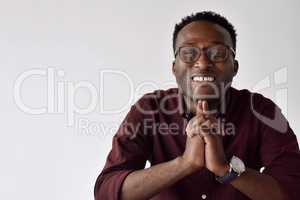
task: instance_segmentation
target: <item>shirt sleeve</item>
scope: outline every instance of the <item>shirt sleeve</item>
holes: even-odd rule
[[[288,199],[293,200],[299,199],[300,193],[299,187],[300,185],[300,154],[296,136],[290,127],[287,121],[282,114],[279,108],[273,103],[266,106],[264,114],[268,118],[260,118],[261,124],[261,134],[262,132],[260,155],[262,164],[265,168],[263,173],[267,174],[271,176],[278,181],[284,192],[288,195]]]
[[[147,160],[149,160],[151,149],[151,139],[144,128],[143,123],[146,117],[137,106],[132,106],[131,109],[121,124],[117,132],[113,138],[112,148],[107,158],[104,168],[98,177],[95,186],[94,190],[95,200],[117,200],[121,199],[121,188],[124,181],[127,176],[132,172],[136,170],[143,169]]]

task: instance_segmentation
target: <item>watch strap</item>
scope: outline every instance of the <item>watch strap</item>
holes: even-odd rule
[[[236,178],[236,176],[237,178],[239,174],[233,170],[232,171],[232,167],[230,165],[230,169],[228,173],[221,177],[216,176],[216,180],[220,183],[225,184],[230,182]]]

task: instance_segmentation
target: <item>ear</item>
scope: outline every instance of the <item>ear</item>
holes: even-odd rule
[[[175,59],[172,63],[172,71],[175,76],[176,71],[175,66]]]
[[[233,68],[234,72],[234,76],[236,76],[237,73],[239,68],[239,64],[237,60],[234,60],[234,70]]]

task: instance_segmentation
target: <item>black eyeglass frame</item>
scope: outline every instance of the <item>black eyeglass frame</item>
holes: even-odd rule
[[[225,47],[233,53],[233,57],[237,56],[236,55],[236,52],[235,51],[231,46],[224,44],[218,44],[208,47],[204,48],[200,48],[195,46],[182,46],[177,49],[174,54],[175,58],[177,57],[178,53],[179,53],[181,48],[186,47],[191,47],[196,48],[198,49],[200,53],[198,57],[194,60],[198,60],[199,58],[203,53],[203,52],[206,53],[206,51],[210,48],[214,47],[215,46],[221,45]],[[227,52],[226,58],[225,56],[224,60],[218,62],[225,62],[223,61],[227,60],[229,54]],[[194,61],[192,62],[186,62],[184,63],[191,63],[196,62]],[[183,62],[185,62],[182,59],[180,58]]]

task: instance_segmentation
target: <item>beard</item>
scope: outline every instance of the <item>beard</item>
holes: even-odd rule
[[[220,91],[220,87],[217,82],[209,83],[211,82],[196,83],[190,80],[190,81],[185,80],[180,83],[178,81],[178,86],[184,95],[188,98],[194,102],[196,102],[199,100],[207,100],[207,101],[220,99],[220,95],[221,95]]]
[[[188,81],[186,80],[179,82],[180,81],[177,82],[178,86],[178,87],[181,91],[185,99],[186,106],[188,107],[190,111],[195,112],[196,105],[199,100],[204,100],[208,102],[209,108],[213,110],[213,112],[218,112],[218,110],[222,111],[225,106],[226,108],[226,95],[227,91],[230,87],[233,79],[229,79],[231,80],[221,82],[217,81],[212,83],[194,84],[193,85],[192,80]]]

